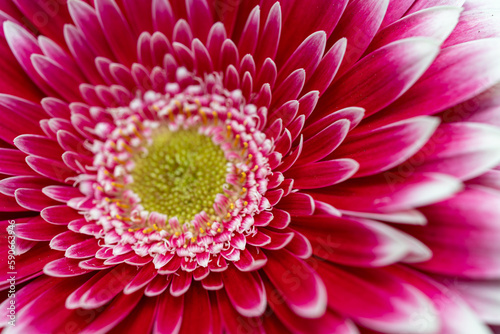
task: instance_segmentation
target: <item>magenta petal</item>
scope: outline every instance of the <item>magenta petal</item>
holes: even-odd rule
[[[339,109],[354,106],[364,108],[367,116],[371,115],[392,103],[412,86],[422,75],[433,62],[439,52],[439,45],[434,40],[425,38],[410,38],[394,42],[375,51],[358,62],[351,70],[329,87],[319,104],[326,111],[331,112],[332,108]],[[350,93],[356,90],[356,94]]]
[[[184,303],[184,294],[179,297],[174,297],[167,293],[163,293],[159,298],[159,301],[157,309],[157,314],[154,326],[154,333],[174,333],[179,331],[182,323]]]
[[[341,65],[347,46],[347,42],[344,37],[336,42],[324,56],[319,63],[313,74],[308,76],[304,89],[304,91],[310,91],[315,90],[319,91],[319,97],[323,94],[335,77]]]
[[[491,38],[469,42],[447,48],[442,51],[428,70],[411,89],[402,96],[396,102],[377,114],[373,120],[369,122],[369,126],[377,126],[420,115],[430,115],[465,101],[484,91],[500,81],[500,65],[497,61],[500,56],[500,50],[498,46],[500,39]],[[469,80],[460,80],[467,77]]]
[[[129,295],[123,294],[118,295],[106,308],[103,312],[84,329],[80,333],[89,334],[99,332],[106,332],[114,327],[131,313],[139,302],[142,296],[142,292]]]
[[[287,60],[285,64],[280,68],[277,79],[279,83],[295,70],[302,67],[305,71],[308,78],[312,75],[318,66],[325,49],[327,37],[325,31],[318,31],[308,36],[297,48],[294,52]]]
[[[40,129],[39,122],[46,114],[40,106],[23,99],[13,96],[2,94],[0,94],[0,117],[2,117],[2,122],[0,125],[0,138],[11,144],[17,136],[28,133],[37,134],[43,134],[43,131]]]
[[[330,216],[313,216],[309,217],[296,217],[292,224],[293,228],[304,234],[312,244],[314,254],[329,261],[351,266],[372,267],[379,267],[401,262],[412,262],[428,260],[431,256],[430,250],[417,240],[385,224],[374,221],[352,218],[348,219]]]
[[[462,180],[467,180],[480,175],[484,173],[500,163],[500,152],[497,147],[500,147],[500,129],[484,124],[461,122],[457,123],[443,124],[437,129],[436,134],[431,137],[426,145],[409,161],[400,167],[402,170],[414,160],[420,162],[414,168],[415,172],[421,172],[440,171],[438,172],[449,174]]]
[[[244,273],[231,266],[222,275],[225,289],[232,304],[237,311],[242,315],[248,317],[257,317],[263,314],[266,308],[266,293],[260,275],[256,273]]]
[[[42,54],[42,52],[38,45],[37,40],[30,33],[20,26],[12,22],[6,21],[3,25],[6,40],[20,65],[33,81],[39,87],[48,95],[58,97],[59,95],[42,79],[33,66],[29,57],[33,54]]]
[[[349,130],[350,122],[344,118],[329,125],[309,139],[304,142],[302,153],[297,160],[296,165],[303,165],[308,163],[315,162],[327,156],[335,150],[342,142],[345,138]]]
[[[355,160],[349,159],[339,159],[337,160],[324,161],[298,166],[299,167],[292,168],[285,173],[286,177],[291,177],[294,181],[294,188],[301,189],[309,189],[320,188],[341,182],[351,177],[358,169],[359,165]]]
[[[288,212],[289,214],[294,215],[311,215],[314,211],[314,201],[312,197],[306,194],[300,193],[292,193],[282,199],[277,206],[278,208]]]
[[[46,207],[54,205],[59,204],[48,197],[39,189],[34,189],[20,188],[15,191],[15,197],[18,204],[27,209],[33,211],[41,211]]]
[[[72,277],[81,275],[92,271],[93,270],[83,269],[78,266],[79,260],[64,258],[62,258],[57,260],[50,262],[45,265],[43,270],[45,274],[50,276],[57,277]]]
[[[500,228],[497,223],[500,219],[498,209],[500,202],[500,194],[484,188],[471,188],[457,194],[453,198],[421,209],[429,221],[425,227],[407,226],[403,230],[413,235],[430,247],[434,256],[427,262],[415,264],[418,268],[443,274],[463,277],[491,279],[500,278],[500,260],[498,256],[500,241]]]
[[[261,35],[260,36],[258,44],[260,46],[254,56],[257,67],[260,68],[266,58],[270,58],[273,59],[277,52],[281,34],[282,22],[282,16],[280,3],[276,2],[270,10]]]
[[[191,284],[192,280],[192,273],[190,272],[181,271],[177,273],[179,274],[173,276],[171,285],[170,286],[170,294],[175,297],[178,297],[185,293],[189,288]]]
[[[354,329],[352,324],[348,323],[347,321],[330,310],[327,310],[325,314],[322,317],[313,319],[305,319],[296,315],[285,303],[281,302],[282,296],[278,296],[280,297],[270,298],[269,302],[270,306],[280,320],[288,329],[294,333],[302,333],[300,334],[313,333],[323,334],[330,333],[340,333],[347,334],[352,332],[346,328]],[[272,284],[266,279],[264,282],[267,289],[272,291],[274,288]]]
[[[456,27],[453,32],[446,41],[443,46],[446,47],[484,38],[500,37],[500,26],[497,24],[498,22],[500,12],[498,7],[496,10],[488,8],[489,9],[481,9],[466,11],[461,16],[457,26]]]
[[[35,69],[44,80],[65,99],[70,102],[82,101],[79,91],[80,80],[69,73],[57,63],[47,57],[35,54],[32,54],[31,60]]]
[[[216,272],[211,272],[206,278],[201,281],[203,286],[206,290],[213,291],[222,289],[223,287],[222,275]]]
[[[23,153],[16,149],[8,149],[0,148],[0,161],[3,161],[0,165],[0,173],[10,175],[39,175],[29,167],[25,162],[26,154]]]
[[[208,292],[198,284],[196,284],[186,293],[184,305],[185,311],[183,314],[182,325],[179,333],[188,334],[194,333],[207,334],[212,333],[212,314],[210,298]]]
[[[136,52],[129,52],[129,50],[136,50],[136,46],[135,39],[129,25],[126,21],[117,4],[112,0],[96,0],[95,5],[98,19],[108,43],[119,61],[126,66],[130,66],[136,59]]]
[[[41,215],[43,219],[50,223],[58,225],[67,225],[71,221],[82,218],[82,217],[78,212],[71,208],[65,205],[61,205],[59,206],[53,206],[45,208],[41,211]]]
[[[348,120],[350,123],[350,129],[351,129],[358,125],[363,118],[364,114],[364,109],[356,107],[349,107],[344,109],[339,110],[319,119],[315,122],[307,126],[302,133],[306,140],[310,138],[327,127],[331,124],[339,120],[344,119]]]
[[[346,38],[349,44],[352,43],[352,45],[347,47],[346,53],[341,67],[340,74],[342,74],[354,64],[364,52],[380,27],[388,6],[389,0],[380,1],[376,0],[356,0],[350,1],[342,15],[329,40],[334,42],[342,38]]]
[[[171,280],[171,275],[166,276],[164,275],[157,275],[147,286],[144,292],[145,296],[152,297],[157,296],[163,294],[169,285]]]
[[[35,171],[40,174],[53,180],[61,182],[65,182],[68,177],[74,176],[74,172],[65,165],[64,163],[50,159],[31,155],[26,158],[26,163]]]
[[[369,53],[373,51],[397,40],[413,37],[429,37],[441,43],[451,34],[457,24],[461,12],[461,8],[448,6],[439,6],[420,11],[405,17],[397,21],[380,31],[375,37],[366,53]]]
[[[194,36],[199,39],[204,43],[206,42],[208,33],[213,23],[212,16],[208,4],[206,0],[186,0],[186,8],[190,25],[193,30]]]
[[[427,318],[425,328],[411,322],[415,314],[423,314],[419,312],[430,312],[435,315],[436,309],[430,299],[417,289],[400,279],[381,270],[357,269],[334,266],[323,262],[315,261],[318,271],[327,283],[326,287],[329,296],[334,296],[338,298],[328,298],[328,306],[349,316],[364,326],[381,332],[398,334],[403,332],[415,334],[420,333],[436,333],[439,329],[439,317]],[[363,298],[359,298],[358,292],[363,290]]]
[[[355,176],[358,177],[376,174],[389,169],[408,159],[427,143],[438,126],[439,120],[435,118],[427,117],[420,117],[407,120],[385,126],[372,131],[361,136],[354,136],[346,140],[333,154],[334,157],[350,158],[356,161],[361,165]]]
[[[57,160],[61,158],[63,151],[56,141],[50,139],[44,136],[34,135],[29,135],[20,135],[14,139],[14,144],[22,151],[27,154],[31,154]]]
[[[14,177],[10,177],[0,180],[0,193],[9,196],[14,196],[16,190],[20,188],[24,188],[39,189],[54,183],[52,181],[43,177],[33,176],[16,176]]]
[[[26,240],[41,241],[50,241],[53,237],[67,230],[65,226],[59,226],[47,223],[40,217],[36,217],[25,223],[21,223],[17,220],[16,231],[17,235],[21,238]]]
[[[143,288],[157,276],[157,272],[152,262],[150,263],[141,268],[141,269],[137,275],[124,289],[123,294],[131,294]]]
[[[386,172],[383,176],[379,176],[349,180],[337,185],[321,189],[317,189],[308,191],[316,199],[332,205],[339,209],[354,211],[371,212],[385,212],[406,210],[440,201],[449,198],[461,189],[462,185],[460,181],[447,175],[431,173],[410,175],[404,179],[391,172]],[[356,199],[355,203],[352,201],[353,195]]]
[[[291,310],[301,317],[310,318],[317,318],[322,316],[326,310],[327,299],[325,287],[319,276],[303,261],[297,258],[289,252],[284,249],[279,251],[272,251],[266,252],[268,259],[268,264],[263,269],[275,288],[280,292]],[[303,274],[297,275],[298,271]]]
[[[73,245],[68,248],[65,252],[65,256],[72,259],[81,259],[89,257],[94,256],[97,251],[100,247],[97,240],[93,238],[89,238],[89,239]]]
[[[219,312],[221,316],[224,327],[229,333],[236,333],[242,328],[246,328],[249,332],[257,334],[264,334],[259,318],[250,318],[241,316],[233,307],[231,302],[224,289],[217,292],[217,304]]]
[[[82,308],[90,309],[97,308],[106,304],[122,291],[122,290],[133,278],[136,274],[136,268],[123,264],[114,268],[101,277],[92,285],[88,289],[81,297],[80,304]]]

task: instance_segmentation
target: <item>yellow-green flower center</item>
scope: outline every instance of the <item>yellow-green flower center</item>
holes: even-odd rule
[[[197,129],[180,130],[173,132],[162,128],[154,134],[152,144],[147,147],[147,153],[142,156],[137,155],[134,160],[136,165],[132,172],[133,181],[129,186],[132,191],[138,195],[145,210],[166,214],[169,218],[177,217],[181,224],[192,220],[197,213],[204,211],[209,215],[214,215],[213,205],[216,195],[223,192],[223,186],[226,180],[226,166],[228,162],[223,151],[218,145],[214,144],[211,138],[199,133]]]

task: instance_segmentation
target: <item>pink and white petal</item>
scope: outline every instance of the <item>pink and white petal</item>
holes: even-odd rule
[[[425,227],[411,226],[402,227],[404,231],[413,235],[426,244],[433,251],[433,258],[426,262],[415,264],[417,268],[432,272],[463,277],[490,279],[500,278],[500,261],[498,254],[500,247],[500,228],[497,223],[500,219],[499,213],[497,209],[500,205],[500,193],[481,187],[474,188],[470,187],[447,200],[421,209],[422,213],[426,216],[429,222]]]
[[[442,278],[442,283],[445,285],[451,290],[459,294],[474,311],[479,316],[481,320],[489,324],[500,325],[500,280],[463,280]]]
[[[419,206],[427,205],[444,200],[453,196],[454,194],[462,189],[462,185],[460,181],[452,177],[442,174],[433,173],[417,174],[412,174],[406,177],[402,177],[392,172],[386,172],[381,175],[345,181],[343,183],[322,189],[308,190],[307,192],[317,200],[333,205],[337,208],[343,210],[367,212],[391,212],[412,209]]]
[[[340,69],[338,75],[341,76],[357,62],[372,40],[379,28],[383,20],[389,4],[389,0],[357,0],[349,2],[341,18],[329,39],[329,42],[335,42],[342,38],[347,38],[348,46]]]
[[[101,272],[105,275],[101,277],[90,286],[80,298],[80,307],[87,309],[93,309],[105,305],[121,292],[126,285],[134,278],[137,273],[136,268],[125,264],[120,265],[115,267],[108,272]]]
[[[242,316],[249,317],[257,317],[262,315],[266,308],[266,293],[260,276],[257,272],[249,273],[244,273],[233,267],[229,266],[227,270],[222,273],[225,289],[233,306]]]
[[[123,293],[126,294],[132,294],[146,286],[149,283],[157,276],[157,271],[155,268],[154,264],[151,262],[142,267],[134,279],[124,288]]]
[[[459,21],[459,17],[462,9],[458,7],[446,6],[440,6],[423,10],[406,16],[383,29],[376,35],[366,53],[369,53],[397,40],[413,37],[427,37],[437,41],[442,44],[452,32]]]
[[[324,315],[326,310],[327,300],[326,292],[324,283],[314,270],[304,261],[296,257],[287,250],[281,250],[277,251],[265,251],[269,263],[263,269],[272,284],[282,295],[286,303],[294,313],[305,318],[318,318]]]
[[[241,328],[245,328],[252,333],[260,334],[264,333],[263,329],[261,325],[261,318],[250,318],[241,316],[233,307],[231,302],[224,289],[216,292],[217,296],[217,307],[221,316],[222,323],[227,332],[231,333],[238,332]]]
[[[354,177],[359,177],[377,174],[398,165],[409,158],[425,145],[439,125],[439,118],[419,117],[395,123],[374,130],[361,136],[348,137],[344,143],[333,153],[331,157],[340,158],[349,158],[358,162],[360,166]]]
[[[441,325],[439,317],[427,317],[423,327],[420,322],[415,320],[415,315],[433,314],[437,311],[430,298],[416,288],[408,284],[403,280],[381,270],[377,270],[343,267],[312,259],[308,262],[313,265],[326,283],[326,289],[329,296],[336,296],[328,299],[328,306],[348,316],[361,325],[380,332],[397,334],[402,333],[438,333]],[[359,298],[359,291],[363,291],[363,298]]]
[[[138,292],[128,295],[123,293],[114,298],[110,304],[87,326],[78,333],[87,334],[96,333],[103,332],[101,333],[107,332],[132,313],[142,297],[142,292]]]
[[[347,119],[341,119],[336,121],[324,128],[316,134],[304,142],[302,151],[294,165],[302,165],[317,161],[322,159],[334,151],[343,142],[349,131],[350,123]]]
[[[20,188],[15,191],[15,197],[18,204],[24,208],[33,211],[42,211],[45,207],[52,206],[59,203],[53,200],[48,197],[39,189]]]
[[[74,310],[67,309],[61,303],[72,291],[87,280],[89,278],[85,276],[81,276],[63,280],[58,284],[42,291],[37,295],[21,310],[16,315],[24,320],[17,323],[15,327],[10,327],[8,331],[12,334],[17,333],[47,333],[58,332],[58,329],[68,322],[74,321],[73,325],[78,328],[84,318],[80,314],[78,323],[78,317],[72,318],[76,314]]]
[[[42,135],[43,133],[39,125],[39,121],[46,116],[44,110],[38,105],[17,97],[15,96],[0,94],[0,116],[3,120],[0,126],[0,138],[10,144],[13,144],[16,137],[20,135],[28,133]]]
[[[409,10],[407,11],[406,15],[412,14],[412,13],[437,6],[447,6],[462,7],[462,6],[466,0],[415,0],[413,4]]]
[[[126,66],[130,66],[136,59],[136,53],[126,51],[128,50],[136,50],[136,40],[125,18],[116,3],[112,0],[96,0],[95,5],[98,19],[108,43],[116,57],[120,62]]]
[[[418,289],[430,298],[435,308],[436,313],[426,312],[421,314],[416,318],[416,322],[424,326],[430,317],[439,318],[441,323],[441,328],[439,333],[446,334],[466,334],[470,333],[487,334],[491,334],[491,332],[483,321],[480,320],[477,313],[467,304],[467,300],[463,300],[460,295],[453,286],[447,287],[428,277],[419,272],[414,271],[408,268],[400,266],[393,266],[382,270],[395,277],[405,281]],[[451,281],[455,282],[457,281],[454,277]]]
[[[443,121],[447,123],[454,122],[472,122],[483,123],[493,125],[500,127],[500,82],[480,94],[466,101],[446,110],[440,115]]]
[[[348,219],[330,216],[312,216],[308,217],[297,217],[293,220],[292,227],[305,235],[312,244],[314,254],[329,261],[350,266],[371,267],[380,267],[399,262],[415,262],[428,260],[431,256],[430,250],[423,244],[416,239],[391,227],[386,224],[365,219],[355,218]]]
[[[174,297],[167,293],[163,293],[159,298],[154,326],[153,331],[154,334],[173,333],[178,333],[181,327],[183,317],[184,301],[184,294],[178,297]]]
[[[358,170],[359,165],[355,160],[349,159],[338,159],[334,160],[324,161],[293,167],[285,173],[286,177],[291,177],[294,181],[293,187],[297,189],[311,189],[324,187],[339,183],[351,177]]]
[[[286,326],[288,330],[294,333],[299,333],[303,334],[312,333],[324,334],[329,333],[357,334],[355,327],[351,322],[345,319],[331,310],[327,310],[325,314],[322,317],[314,319],[307,319],[299,317],[284,303],[284,297],[278,292],[271,294],[269,302],[271,308],[282,323]],[[272,291],[274,290],[274,286],[266,278],[264,282],[266,289]]]
[[[470,99],[488,89],[500,81],[500,65],[497,61],[500,56],[500,50],[498,46],[500,39],[496,38],[491,38],[464,43],[444,49],[438,56],[423,76],[402,96],[395,102],[372,117],[362,128],[367,129],[420,115],[430,115],[446,109]],[[461,80],[466,77],[469,80]]]
[[[58,259],[50,262],[45,265],[43,269],[44,274],[54,277],[70,277],[79,276],[93,271],[94,270],[84,269],[78,266],[80,261],[75,259],[71,259],[64,257],[65,258]]]
[[[287,28],[282,30],[282,36],[279,47],[277,57],[278,64],[283,64],[290,56],[293,50],[297,48],[302,41],[306,39],[311,32],[320,31],[325,31],[327,39],[331,35],[333,30],[339,21],[344,11],[348,1],[342,0],[333,2],[325,0],[315,1],[315,6],[310,6],[306,3],[292,1],[290,2],[283,2],[283,14],[284,12],[283,25]],[[307,22],[307,29],[302,25],[297,25],[296,22]]]
[[[317,106],[329,113],[335,110],[353,106],[364,108],[366,112],[365,117],[373,114],[392,103],[410,88],[424,73],[434,61],[440,50],[438,42],[430,38],[415,37],[396,41],[375,51],[356,63],[352,69],[329,87]],[[316,116],[325,116],[325,112],[316,114]],[[350,93],[356,90],[356,94]]]
[[[468,180],[484,173],[500,163],[500,128],[478,123],[459,122],[461,123],[441,124],[434,134],[416,155],[399,167],[400,171],[408,169],[418,173],[423,172],[432,172],[436,171],[451,175],[462,180]]]
[[[27,240],[38,241],[50,241],[54,237],[63,232],[67,230],[67,228],[63,226],[59,226],[47,223],[40,217],[31,218],[27,223],[21,223],[18,219],[16,222],[16,235],[20,238]]]
[[[6,21],[3,25],[6,40],[12,52],[23,69],[38,87],[49,96],[59,97],[59,95],[42,79],[33,66],[30,58],[32,54],[42,54],[42,52],[38,45],[37,41],[33,35],[19,25],[10,21]]]

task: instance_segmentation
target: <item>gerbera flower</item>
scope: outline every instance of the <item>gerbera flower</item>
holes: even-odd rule
[[[0,321],[6,333],[151,333],[454,333],[491,333],[500,322],[500,7],[495,0],[340,0],[334,1],[86,0],[6,0],[0,2],[2,24],[0,98],[0,202],[2,238],[16,243],[16,258],[7,260],[9,243],[2,241],[2,288],[9,293],[0,308],[9,312]]]

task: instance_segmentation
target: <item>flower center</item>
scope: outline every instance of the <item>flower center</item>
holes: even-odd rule
[[[94,154],[93,165],[88,168],[89,173],[78,176],[82,191],[92,198],[92,204],[84,212],[87,219],[100,226],[104,242],[117,254],[132,248],[139,256],[153,256],[159,269],[163,260],[173,254],[180,260],[182,270],[192,271],[199,266],[206,267],[210,264],[219,269],[224,266],[225,260],[238,261],[246,243],[246,238],[256,234],[255,220],[270,208],[270,201],[265,197],[271,172],[269,158],[274,149],[272,141],[261,131],[266,121],[265,110],[258,110],[255,105],[245,103],[240,91],[230,92],[222,88],[219,77],[213,77],[212,84],[194,83],[182,89],[178,84],[167,84],[165,94],[150,91],[135,99],[127,106],[107,110],[113,121],[98,123],[93,131],[98,138],[88,145]]]
[[[157,130],[152,137],[152,144],[148,146],[146,154],[137,154],[134,158],[135,166],[131,174],[134,180],[128,187],[138,195],[145,210],[164,214],[170,217],[176,217],[181,224],[191,222],[197,213],[204,211],[209,215],[214,215],[213,203],[217,194],[222,193],[226,178],[228,160],[225,157],[223,150],[208,137],[199,133],[196,128],[176,131],[171,131],[167,128]]]

